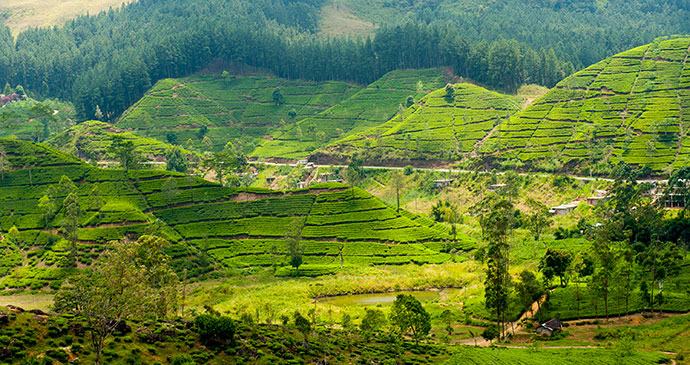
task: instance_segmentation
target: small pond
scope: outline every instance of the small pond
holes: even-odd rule
[[[397,295],[402,294],[412,295],[420,301],[425,302],[431,301],[440,298],[440,291],[398,291],[400,292],[381,293],[359,294],[325,297],[317,299],[318,303],[329,304],[339,306],[352,306],[354,305],[369,306],[380,304],[384,305],[393,303],[395,300]]]

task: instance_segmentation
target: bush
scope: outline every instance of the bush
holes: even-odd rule
[[[200,341],[207,346],[219,346],[234,345],[235,323],[231,318],[223,316],[215,316],[204,314],[196,317],[194,321],[196,329],[200,337]]]
[[[196,365],[197,363],[192,357],[186,354],[181,354],[183,355],[177,355],[173,356],[171,361],[171,365]]]

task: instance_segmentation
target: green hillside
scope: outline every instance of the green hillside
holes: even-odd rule
[[[556,157],[564,161],[609,161],[613,163],[620,161],[659,170],[668,166],[679,167],[687,165],[690,160],[690,141],[688,134],[690,127],[690,65],[687,61],[690,47],[690,38],[666,40],[643,46],[621,53],[598,63],[563,80],[551,91],[503,125],[484,146],[483,151],[489,153],[500,152],[502,157],[517,157],[524,161]]]
[[[356,152],[367,152],[371,158],[385,160],[416,159],[451,159],[472,151],[504,120],[521,108],[518,98],[493,92],[472,84],[463,83],[454,85],[455,89],[452,97],[448,95],[445,88],[434,91],[407,109],[402,115],[398,114],[387,122],[364,132],[358,133],[331,144],[324,153],[339,155],[350,155]]]
[[[160,81],[140,100],[125,112],[116,124],[118,128],[131,130],[141,135],[168,142],[173,137],[179,144],[186,144],[189,139],[192,143],[190,147],[206,150],[210,149],[219,150],[229,141],[249,137],[244,144],[251,144],[281,125],[281,119],[287,123],[317,114],[351,96],[360,90],[359,86],[342,82],[320,82],[288,80],[274,77],[261,76],[243,77],[230,77],[198,75],[180,79],[165,79]],[[279,105],[272,96],[277,87],[284,98]],[[211,145],[202,144],[202,140],[205,136],[209,137]],[[296,113],[294,118],[290,117],[289,112],[294,109]],[[206,132],[199,130],[203,126],[207,128]]]
[[[109,154],[107,150],[114,136],[118,135],[129,141],[132,141],[136,148],[136,152],[147,157],[148,160],[160,161],[165,161],[165,154],[172,146],[166,143],[150,138],[141,137],[131,132],[126,132],[119,129],[110,124],[98,121],[88,121],[79,124],[48,140],[46,144],[59,150],[86,160],[112,160],[115,158]],[[183,149],[183,153],[187,154],[187,156],[195,156],[194,152],[188,151]]]
[[[154,232],[176,243],[168,249],[178,270],[187,266],[192,277],[213,270],[213,266],[239,268],[253,266],[285,265],[286,245],[284,238],[292,232],[301,236],[305,258],[301,273],[314,275],[331,272],[340,267],[340,249],[345,266],[443,262],[451,256],[440,252],[440,242],[449,236],[444,230],[428,227],[432,222],[405,212],[399,213],[364,191],[339,184],[328,184],[295,191],[284,192],[253,188],[228,188],[197,178],[160,170],[123,171],[98,169],[46,146],[13,140],[0,140],[11,168],[0,180],[0,231],[4,232],[2,241],[7,259],[2,261],[0,287],[25,288],[57,287],[65,276],[76,269],[68,267],[71,244],[67,241],[65,197],[72,192],[77,196],[80,209],[76,233],[78,265],[89,265],[99,254],[107,241]],[[38,200],[47,195],[53,205],[53,212],[47,212]],[[475,244],[466,236],[463,244],[470,248]],[[289,276],[293,271],[283,268],[278,272]],[[7,233],[15,226],[19,232]]]
[[[65,130],[73,125],[75,119],[73,106],[68,103],[52,100],[46,100],[41,102],[31,98],[13,101],[4,104],[0,104],[0,138],[15,137],[22,140],[39,141],[43,141]]]
[[[301,120],[294,126],[289,126],[273,133],[271,140],[263,140],[258,148],[251,155],[257,157],[274,157],[296,159],[305,157],[317,149],[323,147],[329,142],[357,133],[365,131],[384,123],[397,113],[399,105],[405,104],[408,96],[413,96],[417,100],[423,97],[430,91],[444,86],[450,77],[440,69],[425,69],[423,70],[401,70],[389,72],[380,79],[360,91],[348,99],[314,116]]]

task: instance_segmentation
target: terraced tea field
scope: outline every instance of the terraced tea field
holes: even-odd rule
[[[619,161],[660,170],[670,165],[676,168],[687,165],[690,160],[690,64],[688,58],[690,39],[680,38],[660,41],[624,52],[602,61],[570,76],[558,84],[555,88],[504,124],[500,128],[483,147],[483,153],[499,153],[503,157],[517,157],[524,161],[557,156],[561,156],[563,160],[596,160],[609,157],[614,164]]]
[[[135,151],[148,159],[161,162],[165,160],[166,151],[172,147],[171,145],[151,138],[141,137],[131,132],[123,131],[107,123],[96,121],[87,121],[81,123],[46,141],[46,144],[55,148],[61,151],[86,160],[112,160],[115,158],[106,151],[112,142],[114,136],[118,135],[129,141],[132,141],[135,147]],[[183,153],[189,156],[196,156],[194,152],[183,149]]]
[[[348,99],[316,115],[300,120],[297,124],[274,132],[271,140],[263,140],[258,148],[251,155],[257,157],[275,157],[293,159],[303,158],[331,142],[348,136],[366,131],[386,122],[397,113],[400,105],[405,105],[408,97],[412,96],[415,100],[419,100],[429,92],[445,85],[450,77],[440,69],[426,69],[424,70],[400,70],[389,72],[380,79],[364,88]]]
[[[434,91],[409,108],[401,115],[397,115],[384,124],[350,136],[331,144],[327,149],[328,153],[337,153],[351,154],[357,151],[367,151],[383,158],[401,158],[446,159],[473,151],[494,129],[521,108],[518,98],[493,92],[472,84],[463,83],[455,85],[455,91],[452,97],[447,95],[445,88]]]
[[[0,138],[6,138],[14,136],[19,139],[34,141],[43,141],[56,135],[67,129],[73,125],[75,119],[73,106],[68,103],[51,100],[40,102],[33,99],[29,98],[8,102],[0,105]]]
[[[247,136],[257,139],[270,134],[272,130],[280,126],[282,120],[286,123],[293,123],[306,117],[317,114],[357,93],[362,87],[342,82],[325,82],[295,81],[263,76],[241,77],[230,77],[198,75],[180,79],[165,79],[160,81],[139,101],[125,112],[115,126],[133,131],[138,134],[167,142],[170,134],[181,144],[191,141],[190,147],[206,150],[210,147],[201,143],[206,135],[211,141],[210,149],[219,150],[229,141]],[[283,98],[280,104],[274,100],[273,93],[278,88]],[[296,114],[291,118],[290,111],[294,109]],[[203,127],[208,129],[204,132],[199,129]]]
[[[449,260],[451,256],[440,252],[441,242],[449,238],[447,232],[430,221],[406,212],[399,213],[364,191],[336,183],[316,185],[306,189],[285,192],[256,188],[227,188],[198,178],[160,170],[104,170],[90,166],[71,156],[45,146],[14,140],[0,140],[12,169],[0,179],[0,231],[5,232],[1,244],[7,258],[0,269],[0,287],[41,289],[46,286],[59,287],[64,278],[75,271],[67,261],[72,245],[65,237],[65,198],[71,191],[77,196],[79,211],[76,233],[78,264],[87,266],[97,257],[109,240],[155,233],[175,243],[168,249],[177,269],[188,268],[190,275],[197,276],[214,268],[208,257],[219,267],[285,266],[287,246],[285,237],[295,232],[305,246],[303,274],[321,274],[336,271],[342,263],[347,266],[383,264],[434,263]],[[44,195],[49,196],[52,210],[39,201]],[[468,249],[474,247],[474,241],[462,236]],[[285,267],[278,271],[289,276],[293,272]],[[18,233],[8,233],[15,226]]]

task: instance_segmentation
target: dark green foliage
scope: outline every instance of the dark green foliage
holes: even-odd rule
[[[419,301],[414,296],[402,294],[398,294],[391,310],[390,319],[391,324],[397,328],[402,335],[408,333],[414,338],[416,342],[426,337],[431,329],[431,324],[430,317]]]
[[[235,322],[230,317],[205,314],[197,316],[194,320],[195,328],[200,337],[200,341],[205,345],[211,347],[233,346],[235,339],[234,339],[236,328]]]

